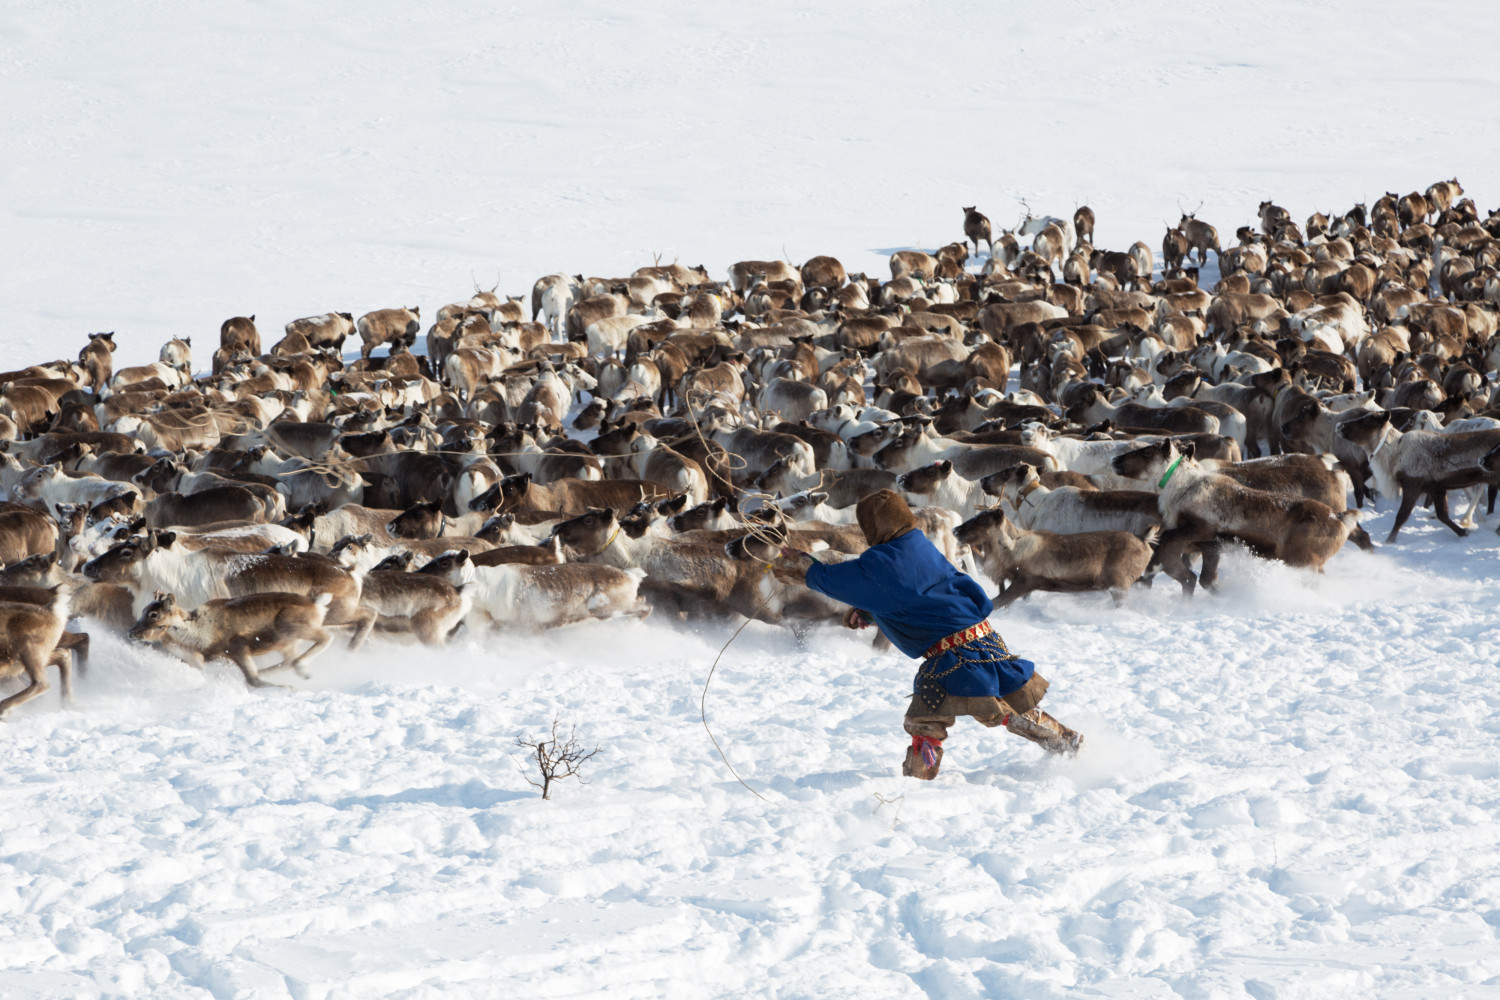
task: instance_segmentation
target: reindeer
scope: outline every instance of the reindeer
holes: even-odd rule
[[[1022,199],[1023,215],[1012,232],[1019,236],[1036,236],[1043,232],[1049,225],[1056,226],[1062,233],[1057,242],[1059,257],[1072,250],[1078,243],[1077,234],[1072,220],[1051,216],[1035,216],[1027,203]]]
[[[130,639],[160,644],[201,669],[207,659],[224,658],[236,663],[249,687],[274,686],[263,680],[253,661],[253,655],[281,653],[281,662],[270,669],[289,667],[306,679],[306,664],[330,643],[332,636],[323,626],[333,595],[324,592],[313,597],[290,593],[268,592],[227,599],[211,599],[190,612],[182,607],[171,593],[157,592],[128,633]],[[313,644],[299,655],[292,655],[297,643],[306,640]]]
[[[992,256],[994,247],[990,220],[985,216],[977,211],[975,205],[963,208],[964,215],[963,228],[966,239],[974,243],[974,256],[978,256],[980,238],[985,241],[989,252]]]
[[[375,624],[377,613],[359,606],[360,579],[329,560],[270,554],[249,556],[236,552],[213,549],[191,550],[177,542],[175,533],[153,531],[120,544],[82,566],[83,575],[94,582],[116,584],[132,589],[138,609],[142,611],[156,589],[178,594],[185,603],[195,607],[211,599],[282,591],[310,596],[332,594],[326,624],[353,626],[350,648],[357,650]]]
[[[1018,528],[999,510],[988,510],[975,515],[957,528],[956,537],[973,548],[983,569],[1002,590],[995,601],[997,607],[1005,607],[1037,590],[1072,592],[1108,590],[1117,607],[1123,604],[1130,587],[1142,577],[1153,558],[1153,545],[1160,530],[1153,526],[1142,539],[1123,531],[1098,531],[1064,535]]]
[[[1169,271],[1179,271],[1190,249],[1188,239],[1183,231],[1168,224],[1162,243],[1162,252],[1164,268]]]
[[[844,285],[847,277],[844,266],[836,258],[829,256],[815,256],[807,260],[800,269],[801,282],[809,288],[838,289]]]
[[[1190,249],[1198,253],[1198,263],[1200,267],[1206,265],[1206,252],[1212,248],[1218,256],[1221,252],[1218,233],[1215,227],[1196,219],[1196,212],[1201,209],[1202,202],[1193,212],[1183,211],[1177,227],[1183,234]]]
[[[106,333],[89,333],[89,343],[79,352],[79,360],[83,365],[88,376],[88,383],[97,393],[108,385],[112,372],[112,356],[116,348],[113,331]]]
[[[162,346],[159,353],[159,362],[169,366],[185,374],[190,373],[192,368],[191,337],[174,338]]]
[[[651,613],[651,606],[637,594],[647,574],[641,568],[571,563],[538,565],[515,562],[480,566],[463,558],[464,552],[456,552],[442,562],[443,575],[431,577],[464,586],[465,596],[472,595],[473,607],[498,627],[536,629],[556,627],[581,621],[626,616],[643,619]]]
[[[1270,236],[1275,237],[1282,226],[1291,224],[1291,219],[1288,211],[1270,201],[1262,201],[1259,206],[1258,214],[1262,232]]]
[[[245,317],[233,317],[226,320],[221,324],[220,337],[220,349],[227,352],[242,350],[252,357],[260,356],[261,352],[261,344],[259,334],[255,324],[255,314]]]
[[[1148,530],[1160,524],[1156,494],[1137,490],[1096,490],[1064,485],[1048,486],[1034,465],[1022,463],[983,478],[980,483],[983,492],[998,499],[1000,508],[1022,529],[1050,531],[1065,534],[1096,531],[1122,531],[1143,538]]]
[[[368,359],[375,348],[384,345],[393,351],[399,346],[410,349],[420,331],[420,315],[419,306],[406,308],[389,308],[372,311],[361,316],[354,325],[362,338],[361,359]]]
[[[1118,456],[1112,464],[1117,475],[1150,481],[1159,492],[1158,502],[1165,531],[1161,537],[1159,553],[1164,571],[1182,584],[1184,594],[1190,596],[1197,581],[1212,589],[1216,576],[1217,556],[1205,554],[1202,574],[1195,580],[1186,556],[1194,547],[1215,546],[1220,535],[1240,539],[1258,554],[1295,566],[1319,570],[1346,543],[1359,517],[1354,511],[1337,511],[1318,501],[1245,487],[1232,479],[1202,467],[1192,459],[1192,447],[1170,439]]]
[[[310,350],[330,350],[341,353],[344,341],[355,331],[355,322],[351,313],[331,312],[294,320],[285,325],[285,334],[288,339],[297,336],[304,338]]]
[[[59,670],[64,701],[72,700],[72,662],[67,650],[59,647],[67,626],[72,585],[65,582],[55,586],[46,605],[27,603],[0,603],[0,680],[23,674],[29,680],[26,687],[0,701],[0,719],[4,718],[11,710],[49,690],[44,669],[53,664]]]
[[[1089,206],[1085,205],[1075,209],[1073,221],[1076,238],[1074,248],[1086,243],[1091,245],[1094,239],[1095,213]]]
[[[1425,193],[1425,200],[1430,214],[1441,214],[1447,212],[1459,198],[1463,195],[1464,191],[1456,177],[1447,181],[1440,181],[1430,186]]]
[[[1401,499],[1387,543],[1393,543],[1423,494],[1431,496],[1436,517],[1462,538],[1468,531],[1450,517],[1447,491],[1500,484],[1500,469],[1484,461],[1500,443],[1500,430],[1486,429],[1455,433],[1415,430],[1404,433],[1393,426],[1390,412],[1381,409],[1338,424],[1336,434],[1362,449],[1367,454],[1377,489],[1384,497]]]
[[[1420,193],[1414,191],[1402,197],[1398,200],[1396,208],[1399,221],[1403,228],[1410,227],[1423,222],[1431,210],[1424,196]]]

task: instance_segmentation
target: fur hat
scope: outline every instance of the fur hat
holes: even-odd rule
[[[873,546],[887,542],[918,528],[916,519],[902,496],[890,490],[881,490],[860,500],[856,507],[857,520],[869,545]]]

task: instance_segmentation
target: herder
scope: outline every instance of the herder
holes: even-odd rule
[[[903,774],[929,780],[937,775],[943,753],[941,745],[958,716],[971,716],[987,727],[1002,726],[1056,754],[1076,754],[1083,738],[1037,707],[1049,685],[1030,661],[1013,657],[987,620],[994,607],[978,582],[955,569],[923,534],[902,496],[884,489],[861,500],[856,508],[858,522],[870,547],[855,560],[826,565],[795,549],[784,548],[772,571],[785,582],[802,584],[852,606],[844,621],[850,629],[876,624],[891,642],[909,656],[925,658],[914,679],[914,693],[903,724],[912,739],[903,767]]]

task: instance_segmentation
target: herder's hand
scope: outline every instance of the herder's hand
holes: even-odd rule
[[[844,617],[843,622],[846,628],[857,630],[861,630],[869,627],[871,622],[866,612],[856,608],[851,608]]]

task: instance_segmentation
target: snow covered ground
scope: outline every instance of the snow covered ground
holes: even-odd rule
[[[1340,553],[1321,580],[1239,556],[1227,561],[1223,594],[1185,604],[1166,588],[1140,593],[1119,613],[1101,596],[1039,595],[995,622],[1054,681],[1047,708],[1089,735],[1084,756],[1053,763],[1027,742],[962,721],[949,741],[944,773],[931,786],[899,777],[900,721],[913,665],[836,629],[805,637],[753,624],[727,652],[708,697],[710,721],[735,766],[766,802],[733,782],[697,720],[703,679],[730,626],[600,623],[537,637],[472,637],[444,656],[387,646],[367,656],[327,655],[297,692],[247,693],[233,668],[213,666],[206,677],[164,656],[103,639],[72,711],[47,698],[8,723],[0,808],[0,982],[7,997],[146,995],[157,997],[1169,997],[1492,996],[1500,994],[1500,861],[1495,820],[1500,763],[1499,574],[1490,530],[1463,542],[1425,521],[1398,547]],[[561,783],[547,803],[527,783],[515,736],[543,732],[555,714],[602,750],[584,783]]]
[[[1500,997],[1500,739],[1498,518],[1462,541],[1420,514],[1397,546],[1337,555],[1322,578],[1232,556],[1221,595],[1183,602],[1165,586],[1114,612],[1103,597],[1041,595],[995,618],[1004,635],[1054,682],[1046,707],[1090,738],[1078,761],[1048,762],[1026,742],[960,722],[935,784],[900,778],[901,718],[913,664],[838,630],[803,637],[753,624],[729,649],[707,698],[711,724],[758,799],[729,777],[697,719],[704,676],[732,626],[600,623],[539,636],[469,637],[444,654],[388,645],[327,655],[298,690],[252,694],[222,665],[207,672],[101,637],[71,710],[49,694],[0,730],[0,997],[313,997],[1268,997]],[[734,258],[829,253],[877,273],[889,248],[956,239],[965,203],[1008,225],[1022,196],[1040,211],[1094,205],[1101,246],[1156,239],[1179,198],[1229,233],[1270,196],[1300,216],[1457,175],[1485,209],[1500,195],[1499,69],[1446,55],[1500,29],[1495,5],[1369,3],[938,5],[563,5],[506,10],[447,2],[90,5],[55,1],[0,7],[1,345],[15,365],[75,351],[87,330],[118,329],[122,362],[150,357],[169,335],[193,335],[202,365],[221,319],[254,311],[267,331],[305,313],[421,303],[425,313],[495,278],[513,295],[550,270],[620,273],[662,254],[720,270]],[[545,803],[525,781],[514,737],[542,732],[556,714],[604,752]]]

